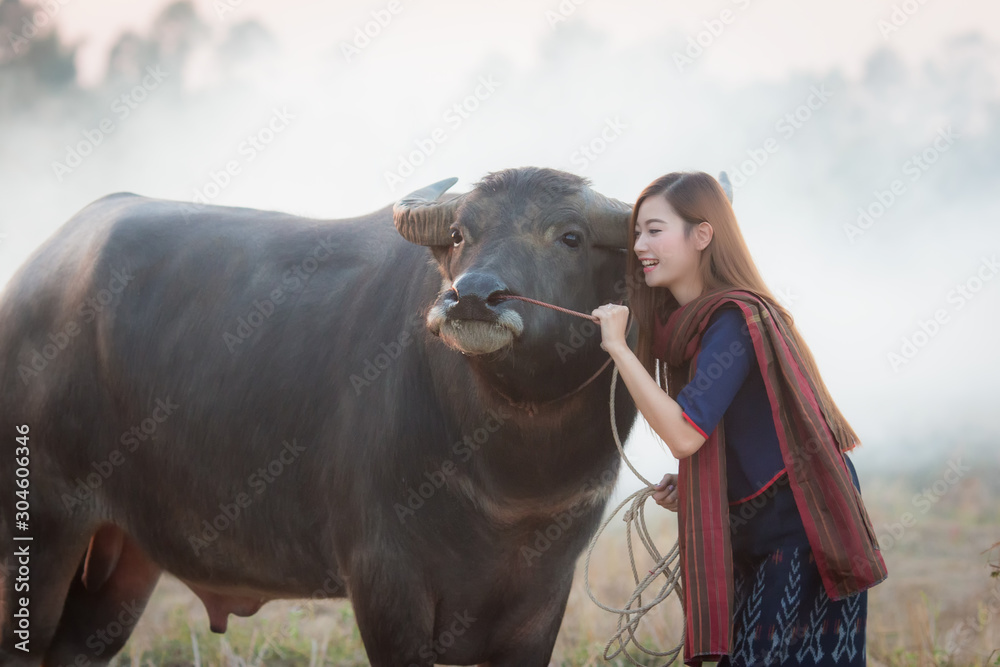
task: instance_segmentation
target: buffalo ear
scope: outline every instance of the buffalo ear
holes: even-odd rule
[[[732,185],[726,171],[721,171],[718,180],[723,189],[731,205],[733,202],[733,194]]]
[[[587,187],[584,194],[586,205],[586,215],[591,224],[594,245],[611,249],[627,251],[631,248],[631,239],[628,232],[628,224],[631,217],[633,206],[611,197],[606,196]]]

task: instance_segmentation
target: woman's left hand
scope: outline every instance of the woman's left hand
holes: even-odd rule
[[[591,315],[597,317],[600,323],[602,339],[601,348],[608,351],[612,346],[627,345],[625,338],[625,331],[629,316],[629,310],[628,306],[608,303],[598,307],[592,311]]]
[[[678,478],[677,474],[671,473],[666,473],[660,483],[656,485],[652,496],[655,502],[666,509],[676,512],[678,511]]]

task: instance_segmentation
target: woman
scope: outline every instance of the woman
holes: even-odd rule
[[[731,665],[864,665],[867,589],[883,580],[888,574],[862,500],[856,471],[844,453],[858,445],[857,437],[832,400],[809,351],[794,326],[792,317],[770,294],[752,260],[725,191],[717,180],[703,172],[676,172],[657,179],[640,194],[630,220],[635,245],[627,260],[629,305],[640,327],[636,355],[624,340],[630,308],[609,303],[592,311],[601,323],[602,347],[610,353],[641,414],[679,461],[678,475],[666,474],[653,495],[657,503],[678,513],[685,633],[685,663]]]

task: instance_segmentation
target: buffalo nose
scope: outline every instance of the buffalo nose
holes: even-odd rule
[[[453,303],[448,309],[448,317],[454,319],[474,319],[495,318],[495,312],[492,307],[499,303],[495,298],[498,294],[510,293],[505,284],[496,277],[487,273],[467,272],[458,278],[453,284],[453,289],[445,296]]]

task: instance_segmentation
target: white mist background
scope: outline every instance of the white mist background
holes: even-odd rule
[[[7,101],[0,117],[0,282],[5,282],[30,253],[62,223],[94,199],[117,190],[189,201],[234,160],[240,169],[210,202],[333,218],[366,213],[436,180],[457,175],[459,193],[490,171],[527,165],[557,167],[588,177],[598,191],[631,203],[647,183],[674,170],[727,171],[738,179],[751,155],[776,146],[736,190],[734,209],[759,269],[796,319],[833,395],[864,443],[853,455],[864,484],[865,468],[933,463],[977,453],[996,459],[997,327],[1000,322],[1000,280],[988,280],[960,309],[953,296],[1000,247],[997,194],[1000,170],[1000,5],[987,1],[802,3],[785,0],[686,2],[406,2],[350,61],[343,50],[389,2],[314,3],[305,1],[203,0],[192,4],[199,36],[188,49],[170,49],[183,37],[158,24],[168,3],[92,0],[62,4],[52,18],[60,43],[75,47],[76,83],[72,90],[23,89],[12,60],[0,65],[0,84]],[[133,76],[108,71],[109,53],[130,30],[138,44],[159,39],[166,78],[120,119],[113,105],[145,76],[140,58]],[[676,469],[676,462],[639,422],[627,447],[635,463],[651,480]],[[61,181],[52,166],[108,117],[115,128]],[[447,138],[393,189],[384,176],[439,127]],[[906,189],[853,243],[845,230],[898,178]],[[907,363],[894,370],[888,358],[942,309],[947,319]],[[929,149],[948,126],[958,136],[914,182],[906,173],[907,161]],[[251,161],[244,142],[264,129],[277,110],[294,118]],[[495,86],[456,127],[448,110],[474,93],[485,79]],[[707,47],[683,69],[674,60],[700,35]],[[794,113],[809,115],[789,136],[778,122]],[[809,109],[805,104],[817,89],[830,99]],[[626,470],[618,495],[637,486]],[[601,150],[592,160],[580,157],[589,143]],[[883,35],[894,12],[906,20]]]

